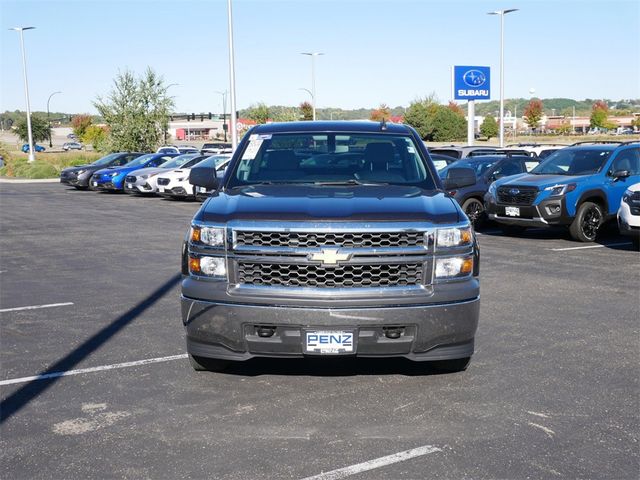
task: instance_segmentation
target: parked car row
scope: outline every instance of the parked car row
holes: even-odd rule
[[[640,141],[627,142],[582,142],[569,146],[555,148],[546,158],[541,158],[540,152],[534,157],[503,152],[478,156],[469,155],[475,152],[472,148],[456,147],[463,157],[441,169],[439,173],[446,189],[457,200],[476,227],[488,220],[496,221],[506,234],[519,233],[530,227],[565,226],[576,241],[595,242],[600,227],[606,222],[617,218],[621,233],[631,236],[637,249],[640,232]]]
[[[60,182],[82,190],[91,189],[101,191],[119,191],[131,194],[152,195],[156,194],[181,199],[195,199],[207,192],[197,192],[189,182],[189,174],[192,167],[207,169],[207,173],[213,176],[224,170],[231,156],[230,154],[212,156],[193,153],[179,155],[174,153],[155,153],[147,154],[131,152],[121,152],[108,155],[91,164],[64,169],[60,176]]]

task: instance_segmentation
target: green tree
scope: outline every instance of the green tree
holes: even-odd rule
[[[73,132],[78,138],[82,138],[86,131],[88,127],[92,124],[92,120],[91,116],[87,115],[76,115],[72,120],[72,124]]]
[[[258,124],[265,124],[269,119],[270,114],[269,109],[267,105],[263,103],[258,103],[250,106],[247,111],[247,117],[252,120],[253,120]]]
[[[442,105],[438,105],[433,120],[434,127],[433,132],[433,140],[438,142],[460,140],[465,139],[467,128],[467,123],[464,116],[453,111],[447,107]]]
[[[304,121],[309,121],[313,120],[313,108],[312,104],[306,101],[301,103],[299,107],[301,111],[301,119]]]
[[[114,80],[114,86],[106,98],[98,97],[94,105],[103,118],[109,129],[109,137],[108,149],[115,151],[153,151],[162,143],[163,133],[167,127],[169,115],[174,104],[173,99],[167,95],[167,88],[162,77],[158,76],[151,68],[147,68],[144,74],[139,78],[128,70],[118,74]]]
[[[290,122],[299,120],[299,113],[296,108],[284,107],[279,110],[279,111],[274,113],[273,118],[274,122]]]
[[[438,106],[435,96],[433,94],[428,97],[421,99],[417,99],[411,103],[405,115],[405,122],[415,128],[423,140],[432,140],[434,130],[433,119]]]
[[[387,105],[383,103],[376,109],[371,112],[370,116],[370,120],[380,122],[384,120],[385,122],[389,120],[391,116],[391,110]]]
[[[636,116],[634,120],[631,123],[632,127],[636,127],[636,128],[640,129],[640,116]]]
[[[36,142],[47,140],[50,134],[50,129],[47,121],[45,118],[35,115],[31,115],[31,122],[33,141]],[[16,134],[22,142],[27,143],[28,141],[28,134],[27,121],[26,116],[18,119],[14,126]]]
[[[405,122],[414,127],[418,132],[423,140],[432,141],[448,141],[462,139],[466,136],[466,122],[463,115],[454,111],[448,107],[438,104],[436,97],[433,94],[423,99],[419,99],[411,103],[405,115]]]
[[[529,103],[525,108],[524,113],[525,121],[530,128],[533,129],[537,128],[541,119],[543,115],[543,109],[544,107],[542,101],[538,99],[532,99]]]
[[[94,125],[90,125],[85,131],[80,139],[86,144],[91,144],[94,150],[101,151],[105,150],[108,147],[107,142],[108,138],[107,129],[103,127]]]
[[[599,128],[608,130],[615,128],[615,124],[614,124],[608,120],[609,113],[609,109],[607,103],[601,100],[598,100],[593,104],[590,119],[590,128]]]
[[[484,118],[483,122],[480,127],[480,134],[486,137],[488,140],[498,135],[498,124],[495,119],[492,115],[489,115]]]

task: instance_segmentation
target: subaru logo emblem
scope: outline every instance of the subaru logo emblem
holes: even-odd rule
[[[463,79],[464,83],[471,87],[476,88],[484,85],[486,81],[486,77],[484,73],[478,70],[469,70],[463,74]]]
[[[509,194],[513,196],[518,195],[520,192],[520,190],[516,188],[513,188],[509,190]]]

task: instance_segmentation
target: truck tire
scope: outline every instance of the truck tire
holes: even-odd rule
[[[207,358],[195,356],[188,354],[189,361],[192,367],[196,371],[204,371],[219,372],[225,370],[229,366],[229,362],[225,360]]]
[[[482,202],[476,198],[470,198],[462,203],[462,209],[469,218],[474,229],[477,229],[483,225],[485,221],[485,211],[484,206]]]
[[[575,217],[570,226],[570,234],[574,240],[582,242],[594,242],[596,239],[598,231],[603,222],[604,218],[601,206],[592,202],[586,201],[579,206]]]

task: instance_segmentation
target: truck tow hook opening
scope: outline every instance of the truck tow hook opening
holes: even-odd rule
[[[276,328],[277,327],[267,326],[256,326],[256,331],[258,336],[262,338],[268,338],[273,336],[275,332]]]
[[[383,331],[384,331],[386,337],[390,339],[399,339],[402,334],[404,330],[404,327],[383,327]]]

